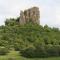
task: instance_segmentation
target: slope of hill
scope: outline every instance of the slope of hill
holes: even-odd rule
[[[17,19],[9,19],[5,21],[5,26],[0,26],[0,47],[5,47],[9,49],[7,50],[12,50],[12,49],[20,51],[21,55],[27,57],[41,57],[56,56],[60,56],[60,30],[57,28],[51,28],[46,25],[44,27],[40,25],[36,24],[28,23],[24,25],[19,25],[17,21],[18,21],[18,17]]]

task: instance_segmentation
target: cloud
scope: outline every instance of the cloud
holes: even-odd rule
[[[0,25],[4,24],[5,19],[11,17],[15,17],[19,16],[20,12],[20,10],[24,10],[34,6],[38,6],[40,9],[40,24],[42,25],[49,24],[47,25],[52,26],[59,27],[60,25],[60,0],[0,0]]]

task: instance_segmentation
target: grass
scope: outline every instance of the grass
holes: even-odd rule
[[[19,51],[12,51],[6,55],[2,56],[0,56],[0,60],[60,60],[60,57],[56,57],[44,58],[25,58],[19,55]]]

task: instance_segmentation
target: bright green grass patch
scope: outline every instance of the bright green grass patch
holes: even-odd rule
[[[56,57],[46,58],[25,58],[21,56],[20,57],[19,51],[12,51],[6,55],[2,56],[0,56],[0,60],[60,60],[60,57]]]

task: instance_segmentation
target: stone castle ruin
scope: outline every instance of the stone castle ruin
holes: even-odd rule
[[[33,7],[24,11],[21,11],[20,13],[20,17],[19,22],[22,26],[23,25],[27,23],[31,23],[29,22],[34,23],[40,24],[39,17],[40,19],[40,15],[39,8],[37,7]]]

